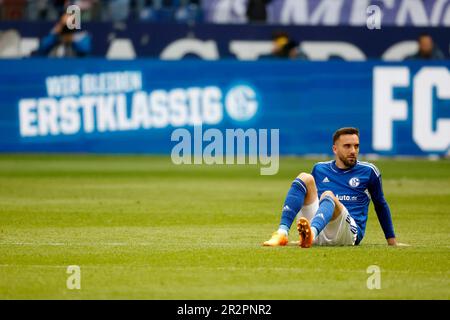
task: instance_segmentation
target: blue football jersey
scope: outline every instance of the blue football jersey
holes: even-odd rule
[[[331,161],[316,163],[312,170],[312,174],[315,180],[319,197],[326,190],[332,191],[335,195],[347,209],[349,213],[358,225],[358,244],[364,236],[368,214],[368,209],[370,201],[372,198],[377,215],[386,238],[391,238],[395,236],[389,207],[384,197],[380,172],[376,166],[367,162],[357,161],[356,165],[351,168],[343,170],[336,166],[335,160]]]

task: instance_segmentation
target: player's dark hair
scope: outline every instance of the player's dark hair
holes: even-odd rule
[[[276,40],[282,38],[290,39],[288,38],[290,38],[288,33],[284,31],[279,30],[272,32],[272,40]]]
[[[337,129],[333,135],[333,144],[338,140],[341,135],[350,134],[356,134],[359,138],[359,131],[357,128],[351,127],[345,127],[343,128]]]
[[[417,38],[417,40],[419,40],[424,37],[430,37],[432,39],[431,35],[428,33],[421,33]]]

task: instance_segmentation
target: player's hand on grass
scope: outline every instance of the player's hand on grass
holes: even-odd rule
[[[387,239],[388,245],[393,246],[404,247],[411,246],[409,245],[404,243],[400,243],[396,241],[396,238],[389,238]]]

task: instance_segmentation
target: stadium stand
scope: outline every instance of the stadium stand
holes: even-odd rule
[[[201,16],[200,9],[200,0],[80,0],[76,1],[58,0],[0,0],[1,19],[5,21],[15,21],[19,20],[32,21],[56,21],[66,6],[74,4],[80,7],[83,21],[118,21],[137,20],[159,22],[167,22],[171,21],[184,22],[193,19],[200,21]]]

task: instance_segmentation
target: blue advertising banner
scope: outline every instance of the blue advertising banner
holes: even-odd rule
[[[131,22],[118,24],[104,23],[82,23],[80,33],[87,32],[92,38],[92,47],[88,55],[92,57],[124,58],[151,57],[166,60],[176,60],[195,57],[207,60],[216,60],[224,58],[243,60],[256,60],[272,51],[272,33],[279,31],[287,32],[292,40],[296,41],[309,60],[326,60],[334,58],[353,61],[363,61],[369,59],[380,59],[390,61],[400,61],[417,52],[417,39],[420,34],[427,33],[432,37],[437,48],[448,58],[450,45],[450,28],[386,27],[371,30],[364,26],[359,27],[339,26],[335,27],[317,26],[304,26],[280,25],[276,26],[258,25],[220,25],[208,24],[200,25],[137,23]],[[3,43],[0,38],[0,46],[5,48],[9,46],[7,52],[15,52],[17,57],[28,56],[30,52],[37,49],[41,40],[49,33],[53,25],[49,23],[39,23],[1,22],[0,31],[9,31],[8,43]]]
[[[201,125],[205,128],[215,128],[222,132],[228,129],[279,129],[280,154],[331,154],[331,135],[338,127],[355,126],[361,130],[361,154],[404,155],[446,154],[450,149],[450,62],[422,63],[347,62],[265,61],[254,62],[189,60],[181,62],[148,60],[110,61],[102,59],[66,60],[31,59],[27,60],[0,60],[0,152],[72,152],[169,154],[174,146],[171,136],[176,128],[185,128],[192,132],[195,126]]]

